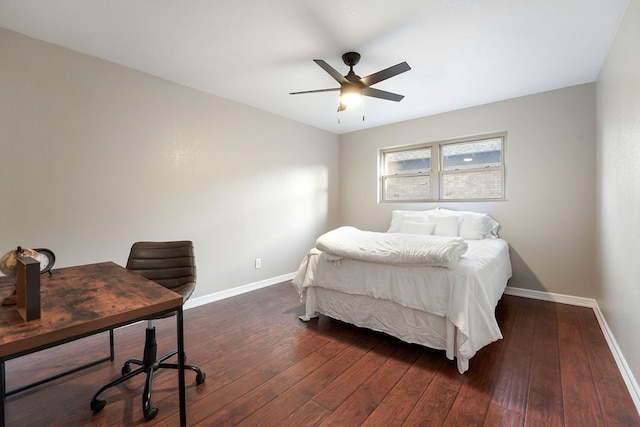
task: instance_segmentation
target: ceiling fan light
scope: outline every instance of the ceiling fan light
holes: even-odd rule
[[[341,103],[343,103],[347,108],[356,106],[362,103],[362,96],[358,94],[352,93],[349,94],[346,94],[341,97]]]
[[[362,91],[359,89],[350,87],[348,88],[342,88],[340,94],[340,102],[347,108],[356,106],[362,103]]]

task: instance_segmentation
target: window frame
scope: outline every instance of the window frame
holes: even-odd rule
[[[382,148],[378,150],[378,203],[436,203],[444,202],[448,203],[467,202],[490,202],[506,200],[506,160],[507,132],[494,132],[496,133],[483,134],[425,143]],[[501,154],[500,165],[474,168],[466,168],[462,170],[444,170],[444,164],[443,147],[454,144],[477,142],[491,139],[501,139]],[[443,198],[444,175],[463,174],[467,173],[488,171],[489,170],[499,170],[501,182],[501,197],[473,198]],[[398,177],[427,176],[429,176],[431,187],[431,198],[417,199],[385,199],[385,183],[388,178]],[[398,173],[387,174],[385,156],[390,153],[395,153],[415,150],[429,148],[431,152],[430,169],[429,173],[419,173],[411,172],[406,174]]]

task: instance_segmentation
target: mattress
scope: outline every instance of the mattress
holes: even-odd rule
[[[302,297],[306,297],[306,319],[320,313],[361,326],[389,333],[405,341],[445,350],[450,359],[459,358],[458,370],[466,370],[467,363],[479,349],[502,337],[495,315],[495,307],[502,295],[512,273],[508,245],[504,239],[467,240],[468,249],[453,268],[391,265],[366,262],[343,258],[338,260],[315,248],[309,251],[303,260],[292,282]]]

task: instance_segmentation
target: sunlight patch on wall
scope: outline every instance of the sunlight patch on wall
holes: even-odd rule
[[[182,169],[193,169],[198,167],[198,161],[201,156],[201,150],[197,140],[188,140],[181,135],[179,135],[172,138],[163,148],[163,157],[167,162],[169,166]]]

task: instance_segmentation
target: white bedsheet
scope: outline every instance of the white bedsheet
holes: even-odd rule
[[[455,327],[457,333],[447,337],[447,356],[452,359],[456,356],[468,360],[482,347],[502,337],[495,316],[495,307],[503,293],[512,272],[507,242],[501,239],[468,240],[468,249],[454,268],[407,266],[392,266],[348,259],[336,260],[327,254],[316,249],[311,249],[302,262],[292,282],[302,296],[306,287],[320,287],[339,291],[344,293],[391,301],[402,306],[443,317]],[[306,313],[310,317],[316,313]]]

